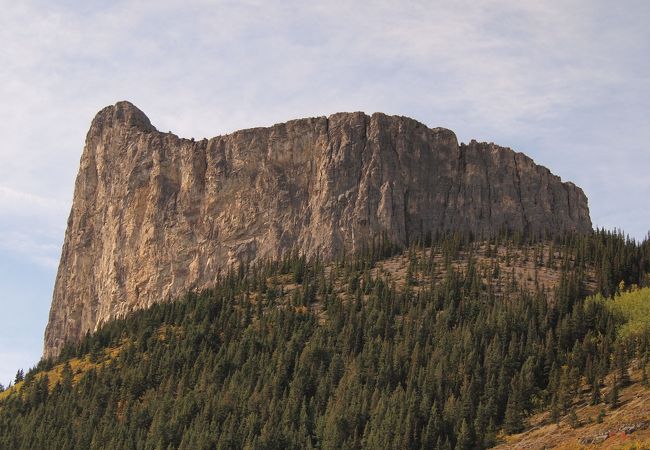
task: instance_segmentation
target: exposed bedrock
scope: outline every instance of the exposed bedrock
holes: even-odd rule
[[[591,224],[586,196],[580,188],[565,182],[523,154],[492,144],[474,142],[460,146],[453,131],[441,128],[430,128],[410,118],[380,114],[339,113],[324,117],[295,120],[265,128],[243,130],[227,135],[196,141],[157,131],[142,111],[126,101],[100,110],[91,125],[82,155],[46,332],[44,357],[56,356],[66,341],[79,339],[104,321],[179,295],[191,288],[199,289],[212,285],[219,270],[237,262],[277,256],[294,248],[310,255],[318,251],[325,257],[359,248],[372,236],[382,234],[401,244],[432,231],[461,230],[487,236],[504,229],[551,235],[566,231],[591,232]]]

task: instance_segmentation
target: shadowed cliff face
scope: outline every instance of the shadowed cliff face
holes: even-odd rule
[[[127,101],[101,110],[92,122],[83,152],[45,336],[44,357],[57,356],[66,340],[77,340],[106,320],[175,296],[191,288],[211,286],[219,270],[238,262],[278,256],[294,247],[309,255],[318,252],[325,257],[359,248],[372,236],[383,233],[398,244],[435,231],[461,230],[487,236],[506,228],[530,233],[551,235],[569,230],[591,232],[591,225],[586,197],[580,188],[561,180],[523,154],[491,144],[474,142],[459,146],[453,131],[427,127],[409,118],[381,114],[341,113],[325,117],[295,120],[268,128],[249,129],[197,142],[157,131],[143,113]]]

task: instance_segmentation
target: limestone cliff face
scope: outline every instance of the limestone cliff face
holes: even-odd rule
[[[341,113],[323,117],[296,120],[266,128],[249,129],[197,142],[157,131],[141,111],[126,101],[100,110],[90,126],[80,165],[46,332],[44,357],[57,356],[66,340],[76,340],[106,320],[175,296],[191,288],[211,286],[219,270],[237,262],[278,256],[294,247],[309,255],[318,251],[325,256],[356,249],[371,236],[383,233],[403,245],[412,237],[440,230],[468,230],[488,236],[504,228],[551,235],[568,230],[591,232],[587,199],[580,188],[561,180],[523,154],[491,144],[473,142],[460,146],[451,130],[427,127],[409,118],[381,114]]]

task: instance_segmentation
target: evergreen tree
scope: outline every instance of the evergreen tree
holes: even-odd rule
[[[607,397],[607,401],[611,409],[615,409],[619,407],[620,403],[619,396],[619,383],[617,379],[613,379],[612,386],[609,392]]]
[[[571,408],[571,411],[570,409],[567,419],[568,417],[569,425],[574,429],[579,427],[580,423],[576,413],[575,408]]]
[[[523,421],[523,413],[520,390],[519,384],[513,379],[513,380],[505,411],[504,426],[505,431],[509,434],[513,434],[522,431],[524,426]]]
[[[456,444],[455,449],[460,450],[470,450],[474,448],[473,438],[472,433],[465,419],[463,419],[461,423],[460,429],[458,435]]]

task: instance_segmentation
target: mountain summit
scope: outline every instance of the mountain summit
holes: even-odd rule
[[[581,189],[557,177],[525,155],[497,145],[473,141],[459,145],[454,132],[443,128],[431,128],[405,117],[355,112],[295,120],[265,128],[254,128],[197,142],[157,131],[144,113],[127,101],[102,109],[92,121],[81,160],[45,337],[44,357],[56,356],[66,341],[75,341],[108,320],[179,295],[190,289],[212,286],[220,270],[241,262],[248,263],[279,256],[291,250],[328,257],[360,249],[368,240],[380,235],[401,246],[439,232],[458,231],[486,237],[507,230],[524,234],[551,236],[570,231],[589,233],[592,229],[586,197]]]

